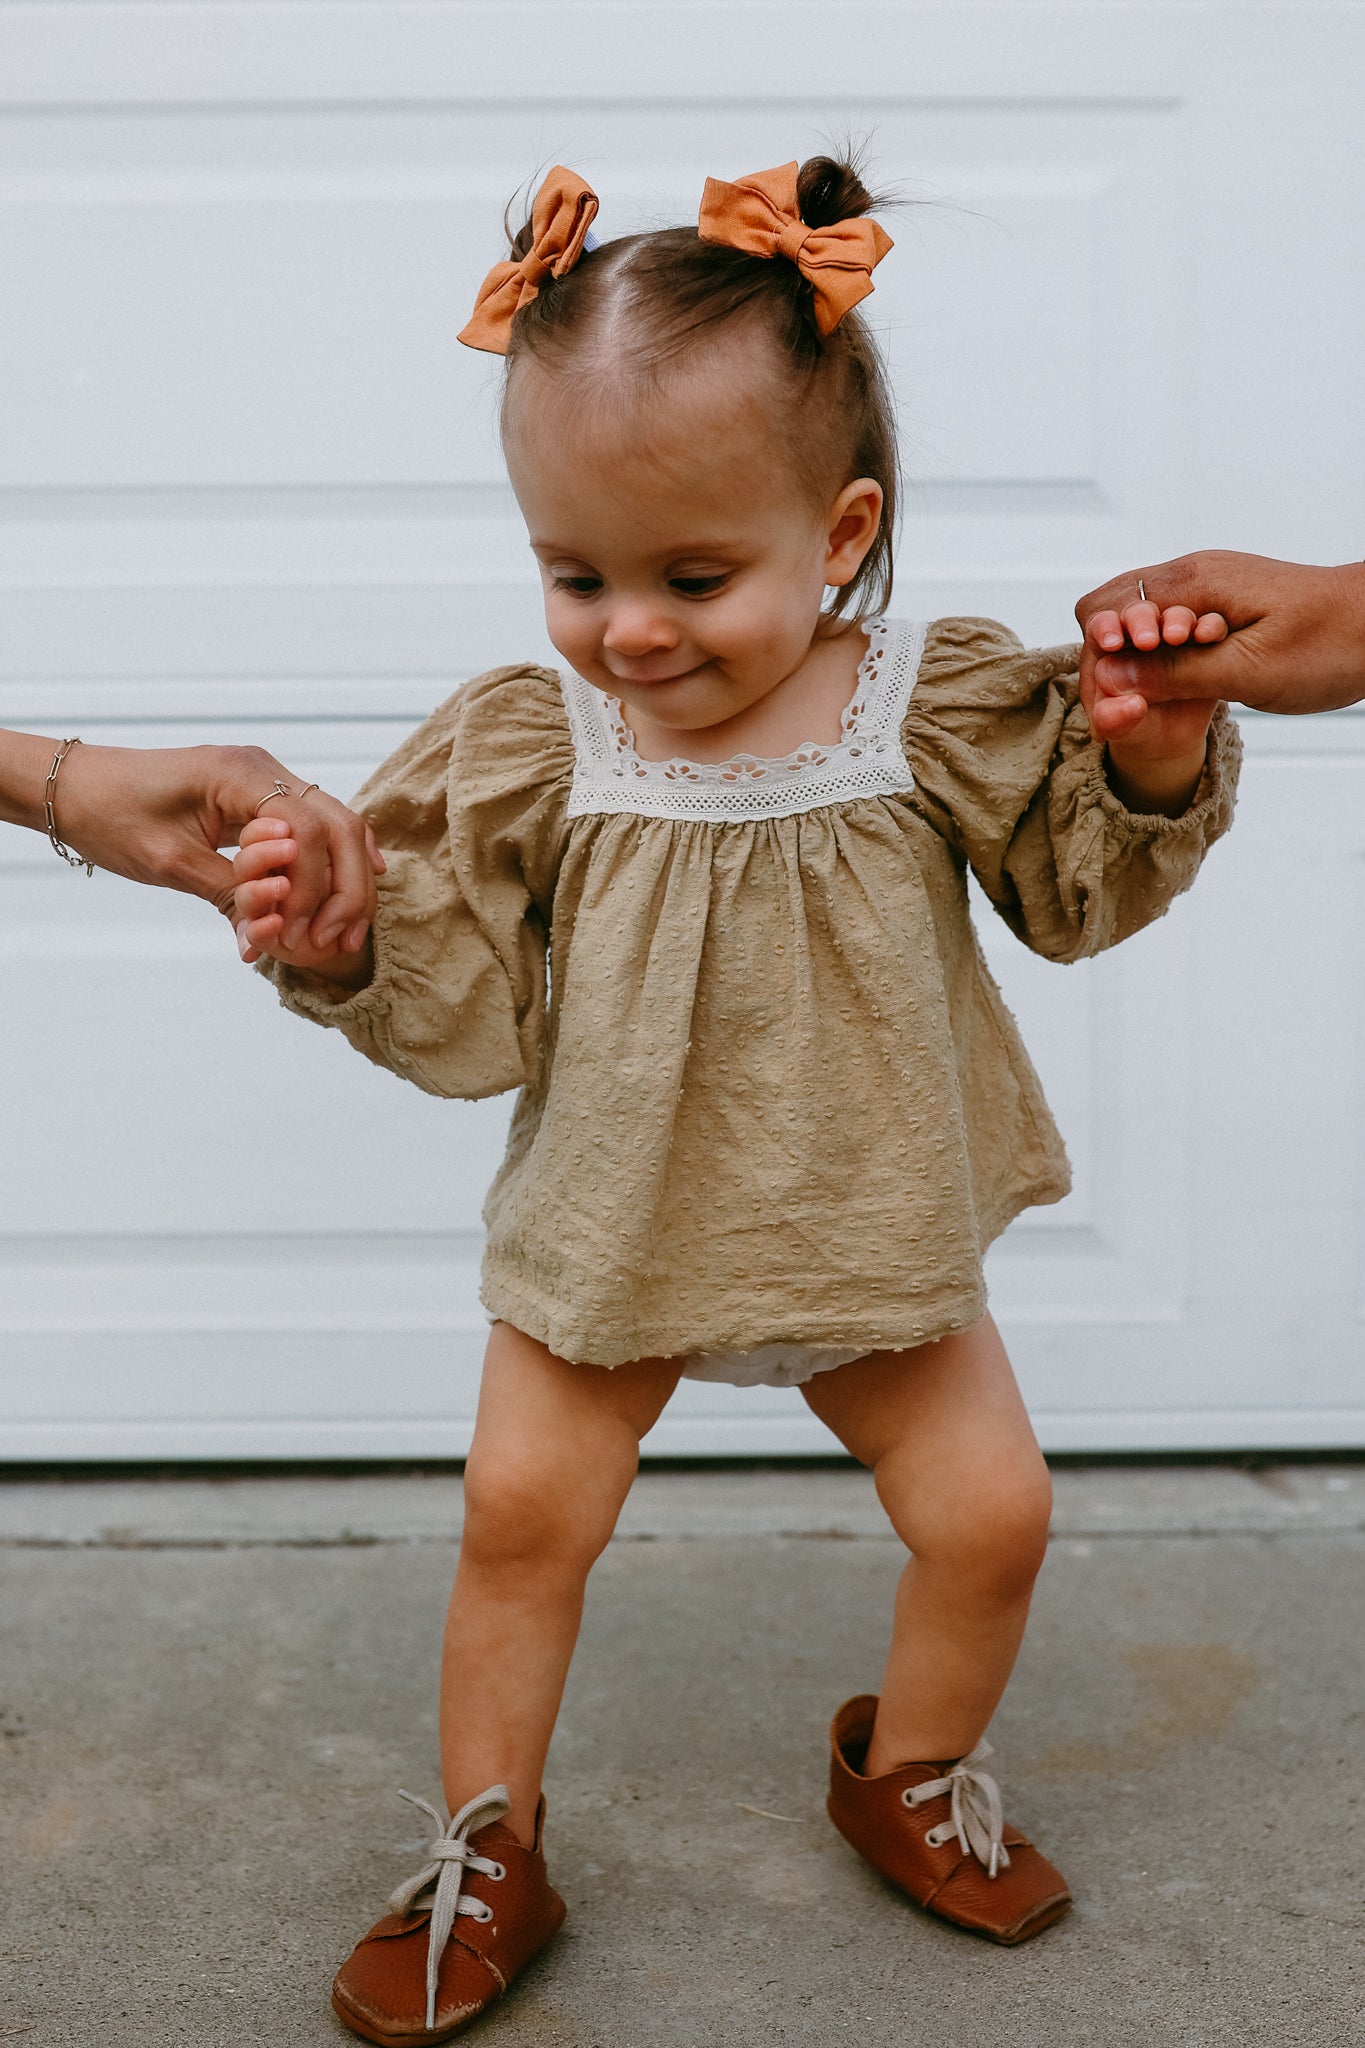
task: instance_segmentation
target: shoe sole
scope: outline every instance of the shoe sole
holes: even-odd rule
[[[1070,1894],[1043,1904],[1022,1921],[1004,1929],[984,1927],[956,1920],[944,1913],[938,1912],[931,1906],[919,1909],[945,1924],[1003,1946],[1018,1946],[1038,1935],[1061,1920],[1070,1912],[1073,1902]]]
[[[448,2029],[432,2031],[393,2033],[382,2029],[356,2013],[333,1994],[330,2002],[336,2015],[350,2031],[382,2048],[436,2048],[436,2044],[447,2041],[478,2019],[501,1999],[502,1994],[498,1994],[486,2005]]]

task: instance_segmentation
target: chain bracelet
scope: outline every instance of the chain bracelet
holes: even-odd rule
[[[63,842],[57,830],[55,811],[55,795],[58,772],[63,762],[73,747],[82,743],[77,736],[63,740],[56,751],[44,785],[44,816],[48,837],[53,850],[69,865],[76,868],[84,868],[88,877],[93,877],[93,863],[76,853]]]

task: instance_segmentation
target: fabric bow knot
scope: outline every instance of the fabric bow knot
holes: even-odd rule
[[[506,1786],[498,1785],[469,1801],[446,1824],[430,1802],[403,1791],[398,1795],[426,1813],[435,1827],[435,1838],[429,1849],[430,1862],[417,1876],[396,1888],[389,1901],[389,1911],[401,1915],[413,1910],[419,1896],[434,1884],[430,1907],[426,1972],[426,2028],[435,2029],[435,2010],[440,1959],[458,1914],[484,1919],[489,1909],[461,1893],[466,1870],[493,1876],[500,1874],[500,1864],[477,1853],[467,1839],[472,1832],[502,1818],[511,1806]]]
[[[937,1848],[956,1836],[964,1852],[974,1854],[992,1879],[1011,1862],[1003,1841],[1003,1808],[997,1781],[978,1767],[994,1752],[984,1740],[943,1776],[915,1786],[904,1795],[908,1806],[917,1807],[936,1797],[951,1794],[950,1822],[932,1830],[926,1839]]]
[[[747,254],[763,257],[783,256],[794,263],[813,288],[816,325],[823,336],[833,332],[845,315],[874,289],[870,273],[894,244],[876,221],[858,216],[815,229],[801,221],[798,202],[798,164],[794,162],[750,175],[734,183],[708,178],[704,186],[698,228],[702,240],[734,247]]]
[[[597,196],[578,175],[562,166],[553,167],[537,191],[532,211],[532,246],[522,258],[500,262],[489,271],[477,295],[474,313],[457,337],[462,344],[488,352],[506,354],[515,313],[536,298],[545,277],[562,278],[577,264],[599,204]]]

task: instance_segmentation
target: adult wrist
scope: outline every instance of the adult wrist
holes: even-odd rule
[[[44,788],[54,754],[61,742],[49,737],[2,729],[0,733],[0,822],[46,831],[44,807]]]

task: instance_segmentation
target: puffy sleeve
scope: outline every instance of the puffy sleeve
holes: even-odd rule
[[[464,685],[384,762],[351,802],[370,821],[388,866],[379,883],[374,931],[375,973],[366,988],[343,996],[320,978],[262,961],[286,1008],[339,1031],[365,1056],[435,1095],[479,1099],[533,1079],[542,1057],[546,1021],[546,946],[574,755],[557,677],[549,670],[517,666],[490,672]]]
[[[1073,961],[1113,945],[1163,914],[1175,896],[1190,886],[1207,850],[1230,824],[1240,759],[1239,730],[1221,704],[1212,723],[1205,768],[1191,804],[1177,817],[1131,813],[1107,783],[1103,745],[1094,740],[1078,696],[1078,646],[1027,651],[1007,628],[983,619],[949,619],[932,626],[903,729],[906,756],[917,783],[915,803],[927,820],[970,865],[1000,915],[1031,949],[1055,961]]]

